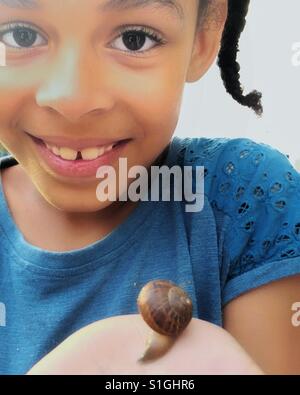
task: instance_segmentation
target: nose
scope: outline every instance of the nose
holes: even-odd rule
[[[41,107],[47,107],[57,112],[73,123],[77,122],[81,117],[92,112],[100,112],[110,110],[113,106],[113,101],[111,97],[103,86],[99,86],[99,77],[103,78],[103,70],[95,70],[95,63],[82,54],[77,43],[70,43],[61,49],[56,61],[50,71],[37,90],[36,95],[36,103]]]

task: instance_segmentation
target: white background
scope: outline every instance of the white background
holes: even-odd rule
[[[240,41],[240,50],[238,58],[241,68],[241,83],[246,94],[255,89],[263,93],[262,101],[264,108],[264,115],[259,119],[252,110],[235,102],[225,89],[222,82],[219,69],[216,63],[200,81],[186,84],[180,118],[175,132],[177,136],[206,137],[247,137],[259,142],[266,143],[289,155],[292,163],[300,170],[300,133],[299,129],[300,119],[300,66],[294,66],[292,62],[293,53],[292,45],[300,41],[300,0],[251,0],[246,26]]]

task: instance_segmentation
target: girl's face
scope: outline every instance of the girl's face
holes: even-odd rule
[[[212,49],[215,32],[210,35],[211,42],[200,45],[200,39],[195,41],[198,0],[176,0],[176,7],[170,5],[171,1],[51,0],[0,0],[0,42],[6,45],[6,67],[0,67],[0,141],[17,160],[45,199],[57,208],[68,211],[95,211],[108,206],[110,202],[101,203],[96,197],[96,188],[100,181],[95,175],[83,177],[63,175],[52,168],[41,154],[32,135],[59,148],[66,147],[78,151],[125,139],[130,141],[122,148],[121,157],[127,158],[128,169],[135,165],[150,166],[168,144],[177,124],[184,83],[198,79],[207,69],[216,55],[217,45]],[[118,180],[118,156],[110,164],[115,168]],[[72,155],[72,150],[66,149],[63,154]]]

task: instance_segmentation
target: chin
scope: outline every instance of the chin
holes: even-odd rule
[[[87,195],[83,193],[74,198],[74,194],[70,194],[68,197],[68,194],[58,195],[59,194],[53,195],[43,195],[44,199],[52,206],[61,211],[68,213],[88,213],[101,211],[110,206],[114,202],[108,201],[104,202],[100,202],[94,195],[89,194]]]

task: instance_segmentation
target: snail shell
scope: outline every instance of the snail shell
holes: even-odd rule
[[[167,351],[173,343],[175,338],[185,329],[191,320],[193,307],[192,302],[188,295],[179,287],[170,281],[160,280],[154,280],[145,285],[140,292],[137,302],[139,311],[143,319],[151,328],[154,332],[148,340],[147,344],[147,348],[142,358],[143,360],[161,356]]]
[[[192,301],[182,289],[171,282],[163,280],[156,280],[150,282],[143,287],[140,293],[137,301],[139,310],[143,318],[150,327],[155,331],[161,334],[169,336],[177,336],[186,328],[192,317]]]

